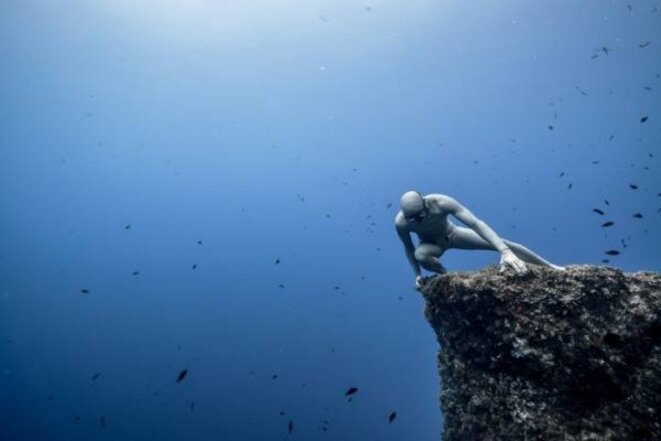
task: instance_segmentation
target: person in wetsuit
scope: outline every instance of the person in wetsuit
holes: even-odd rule
[[[441,274],[448,272],[439,260],[446,250],[453,248],[471,250],[493,250],[500,252],[500,272],[510,268],[523,275],[527,272],[526,263],[541,265],[563,271],[564,267],[552,264],[522,245],[499,237],[490,227],[453,198],[442,194],[431,194],[423,196],[418,191],[408,191],[400,199],[400,209],[395,218],[395,227],[405,249],[406,255],[416,275],[415,288],[420,289],[422,279],[420,267]],[[469,228],[454,225],[447,217],[451,214]],[[419,245],[415,247],[411,238],[411,233],[415,233],[419,239]]]

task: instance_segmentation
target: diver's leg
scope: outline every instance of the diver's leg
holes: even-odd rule
[[[421,243],[415,250],[414,255],[419,264],[426,270],[442,274],[447,272],[446,268],[441,263],[439,259],[445,250],[439,245],[427,243]]]
[[[450,238],[450,248],[454,248],[470,250],[496,250],[488,242],[479,236],[476,232],[471,229],[463,227],[456,227],[455,231]],[[566,268],[555,265],[547,261],[529,249],[522,245],[508,240],[502,239],[504,243],[508,246],[517,257],[525,262],[549,267],[560,270],[564,270]]]
[[[555,265],[548,261],[543,258],[524,246],[520,244],[503,239],[503,241],[513,252],[516,256],[525,262],[549,267],[559,270],[563,270],[566,268],[559,266]]]

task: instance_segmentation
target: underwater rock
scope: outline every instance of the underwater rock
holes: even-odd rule
[[[661,420],[658,415],[661,405],[661,274],[652,272],[625,273],[612,267],[570,266],[564,272],[529,264],[528,274],[500,273],[494,266],[472,273],[448,273],[424,279],[421,291],[426,301],[425,315],[435,331],[440,345],[438,359],[441,382],[440,402],[444,418],[443,440],[661,440]]]

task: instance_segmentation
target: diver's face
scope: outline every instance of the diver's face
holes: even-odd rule
[[[426,204],[423,198],[423,205],[421,210],[414,214],[410,214],[407,216],[405,216],[405,220],[409,223],[421,223],[429,215]]]

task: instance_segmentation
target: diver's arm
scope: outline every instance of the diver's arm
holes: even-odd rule
[[[509,248],[497,234],[483,221],[479,219],[471,212],[457,201],[447,196],[443,196],[441,201],[439,201],[444,210],[448,212],[472,229],[481,237],[494,247],[494,249],[502,254],[508,251],[512,251]]]
[[[399,219],[399,215],[396,219],[395,224],[398,235],[404,246],[405,250],[406,256],[413,270],[417,277],[421,276],[421,270],[419,265],[414,255],[415,249],[414,245],[407,227],[406,226],[405,221]]]

